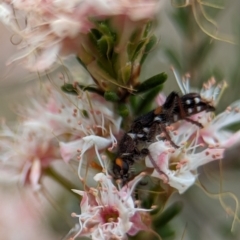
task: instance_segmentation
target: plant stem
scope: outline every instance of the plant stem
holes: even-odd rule
[[[80,188],[76,186],[67,179],[65,178],[56,171],[51,167],[49,167],[44,170],[44,172],[45,174],[50,177],[57,182],[68,191],[76,197],[81,198],[81,196],[75,194],[71,189],[76,189]]]

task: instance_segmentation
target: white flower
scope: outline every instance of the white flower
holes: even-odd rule
[[[221,113],[216,116],[210,112],[208,113],[204,112],[191,116],[191,120],[192,119],[201,123],[203,127],[194,133],[198,143],[203,143],[213,147],[213,146],[218,147],[228,148],[234,145],[240,141],[240,133],[239,131],[235,133],[232,131],[226,129],[236,123],[240,122],[240,101],[236,101],[229,106],[225,111]],[[224,82],[221,84],[216,84],[215,78],[211,78],[208,82],[203,84],[203,87],[200,92],[201,97],[211,103],[216,107],[222,93],[226,87],[226,83]],[[189,83],[189,79],[185,79],[182,83],[178,81],[182,88],[182,91],[186,93],[191,92]],[[181,131],[187,131],[188,125],[184,123],[178,128],[181,128]]]
[[[5,25],[10,25],[13,17],[12,14],[10,6],[6,5],[8,4],[2,3],[0,6],[0,18]]]
[[[137,177],[126,186],[119,191],[112,183],[110,178],[106,175],[102,173],[95,174],[94,180],[99,184],[97,188],[87,188],[87,191],[72,190],[82,196],[81,205],[81,215],[73,214],[72,215],[79,218],[79,231],[72,239],[82,236],[87,236],[97,240],[126,239],[126,234],[135,235],[140,230],[148,228],[140,221],[140,211],[145,211],[142,209],[136,208],[133,200],[131,194],[136,184],[142,177],[142,175]]]
[[[109,147],[113,148],[117,144],[114,135],[119,133],[121,118],[116,116],[113,112],[113,107],[111,103],[107,102],[102,98],[95,95],[82,92],[80,97],[67,95],[49,87],[43,85],[41,96],[29,98],[30,106],[26,106],[19,108],[18,113],[23,117],[23,121],[18,125],[19,131],[14,132],[4,125],[0,133],[1,159],[7,165],[13,163],[20,168],[23,183],[30,182],[36,189],[44,167],[48,167],[52,160],[59,159],[63,159],[66,163],[73,159],[79,161],[79,177],[80,175],[85,153],[87,156],[85,163],[91,163],[96,157],[96,152],[103,151]]]
[[[135,1],[127,0],[121,0],[117,1],[111,0],[88,0],[88,4],[95,8],[95,12],[96,10],[99,15],[105,15],[109,16],[114,15],[124,15],[128,16],[131,20],[136,21],[146,19],[151,19],[157,13],[159,9],[160,4],[159,6],[160,1],[156,0],[139,0]]]
[[[19,110],[20,114],[28,121],[38,122],[46,126],[51,134],[52,138],[56,138],[59,142],[59,151],[64,161],[68,163],[71,160],[79,160],[79,165],[78,172],[80,177],[83,162],[86,163],[91,163],[99,152],[116,146],[116,140],[114,134],[119,134],[120,129],[121,117],[116,116],[113,110],[113,106],[110,102],[106,102],[102,97],[96,95],[83,92],[80,92],[81,96],[70,96],[51,88],[47,86],[46,88],[42,88],[44,94],[40,97],[36,98],[31,98],[30,101],[32,108],[24,108]],[[85,159],[83,156],[87,154]]]
[[[217,160],[223,158],[224,149],[218,148],[211,148],[201,149],[201,146],[194,146],[194,142],[188,146],[186,145],[190,143],[185,142],[186,146],[183,146],[177,149],[173,148],[168,142],[162,141],[157,141],[149,146],[149,156],[146,157],[146,166],[148,167],[155,168],[151,176],[156,177],[162,179],[166,183],[175,188],[181,193],[185,192],[191,185],[193,185],[197,177],[197,171],[196,171],[198,167],[212,161]],[[182,142],[174,141],[181,146]],[[172,141],[176,140],[174,137]]]
[[[201,128],[187,121],[183,120],[173,124],[168,128],[171,141],[180,148],[174,148],[171,143],[157,138],[157,142],[152,143],[149,147],[149,156],[146,157],[146,165],[154,169],[151,175],[161,179],[166,183],[175,188],[181,193],[185,191],[192,185],[193,185],[197,177],[197,168],[209,162],[223,158],[225,150],[240,141],[240,131],[235,133],[226,129],[226,128],[232,124],[240,122],[240,112],[239,110],[240,102],[238,101],[229,106],[226,111],[216,116],[216,118],[212,112],[202,112],[189,118],[200,123],[204,126]],[[203,87],[200,93],[202,98],[215,106],[224,85],[216,85],[215,79],[211,78]],[[186,79],[182,82],[178,81],[181,89],[184,94],[191,92],[188,79]]]
[[[240,141],[240,132],[238,131],[234,133],[233,131],[227,130],[227,128],[234,124],[239,123],[240,121],[240,101],[237,101],[232,104],[223,112],[217,115],[217,116],[210,120],[209,118],[208,123],[200,132],[200,136],[203,140],[206,143],[213,146],[221,146],[227,148],[228,148],[234,145]]]
[[[30,184],[34,191],[40,189],[40,179],[45,168],[47,168],[53,161],[61,159],[59,152],[58,142],[53,136],[49,128],[38,122],[31,121],[27,121],[20,125],[18,131],[15,130],[15,132],[9,129],[6,125],[2,125],[2,130],[0,134],[1,160],[7,166],[18,170],[16,175],[18,179],[23,184]]]
[[[81,173],[83,162],[83,157],[87,150],[88,152],[87,157],[87,163],[91,163],[93,158],[94,159],[97,155],[99,161],[102,168],[104,168],[104,165],[99,155],[99,151],[102,150],[106,150],[110,145],[113,141],[110,139],[92,135],[84,137],[82,139],[66,143],[60,142],[60,151],[64,161],[67,162],[71,159],[72,159],[78,155],[79,165],[78,170],[78,174],[81,179],[82,177]],[[94,152],[88,150],[94,148]]]
[[[38,98],[33,92],[34,97],[30,96],[29,101],[31,105],[27,108],[19,108],[19,114],[25,118],[23,119],[29,120],[38,121],[49,127],[55,136],[65,136],[65,139],[73,141],[80,138],[91,135],[96,135],[104,137],[110,137],[114,141],[112,133],[118,133],[120,128],[121,118],[115,115],[113,109],[113,105],[109,102],[105,101],[104,98],[97,95],[84,92],[80,92],[80,96],[75,96],[67,95],[48,85],[43,85],[41,94]]]

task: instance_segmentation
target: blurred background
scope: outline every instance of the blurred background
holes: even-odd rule
[[[167,2],[163,5],[158,19],[157,34],[159,42],[146,61],[141,76],[143,80],[163,71],[167,73],[169,78],[165,85],[164,91],[167,95],[171,91],[178,89],[170,66],[174,66],[180,76],[190,72],[192,86],[198,88],[211,77],[214,76],[218,82],[225,80],[228,86],[217,108],[217,112],[224,110],[229,104],[240,98],[240,72],[239,68],[240,62],[240,19],[239,15],[240,1],[227,0],[209,1],[209,7],[198,1],[194,1],[194,6],[179,8],[173,5],[183,6],[184,1]],[[221,162],[210,164],[199,170],[199,178],[206,190],[195,185],[183,195],[174,194],[169,203],[177,201],[183,202],[184,207],[180,214],[171,221],[171,228],[175,231],[175,235],[165,239],[192,239],[196,240],[211,239],[225,239],[234,240],[240,239],[240,222],[234,218],[233,211],[239,214],[238,203],[240,196],[239,182],[240,170],[240,146],[236,146],[227,152],[225,159]],[[47,179],[46,184],[52,188],[51,195],[47,194],[43,197],[13,186],[0,175],[1,184],[0,197],[0,240],[57,239],[63,239],[67,232],[75,224],[69,215],[74,211],[79,212],[78,199],[71,198],[57,185]],[[16,64],[6,66],[7,61],[17,50],[17,46],[13,45],[12,34],[0,22],[1,44],[0,67],[1,84],[0,91],[0,116],[10,121],[14,121],[17,117],[14,111],[15,104],[24,104],[27,90],[33,87],[41,92],[41,81],[50,81],[46,76],[27,72],[24,67]],[[72,58],[64,62],[70,71],[75,73],[77,66],[76,61]],[[50,73],[52,77],[62,71],[61,66]],[[212,33],[218,40],[210,37],[206,32]],[[240,126],[232,126],[232,129],[240,129]],[[218,194],[221,192],[229,192],[229,194]],[[224,9],[212,7],[214,6],[222,7]]]

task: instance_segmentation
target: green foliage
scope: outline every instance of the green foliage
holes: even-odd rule
[[[147,45],[146,43],[145,48],[143,53],[142,58],[140,62],[142,64],[143,64],[148,55],[152,49],[156,46],[158,41],[156,36],[154,35],[152,36],[148,39]]]
[[[118,96],[115,92],[109,91],[105,91],[104,96],[104,98],[108,101],[115,102],[119,101],[119,97]]]
[[[133,109],[136,116],[138,116],[147,112],[152,109],[152,104],[154,100],[160,91],[162,90],[163,86],[164,85],[159,85],[161,86],[158,86],[149,91],[145,94],[143,96],[139,97],[139,102],[135,109]]]
[[[129,110],[126,104],[119,104],[118,108],[118,112],[120,116],[125,117],[127,117],[129,114]]]
[[[81,60],[79,56],[76,57],[77,60],[80,64],[82,66],[87,70],[86,66],[82,60]]]
[[[157,216],[153,216],[152,228],[164,239],[166,238],[173,237],[174,235],[174,230],[169,226],[169,222],[180,213],[183,208],[183,203],[179,201],[174,203],[170,206],[163,212],[161,213]]]
[[[62,87],[61,85],[61,90],[66,93],[76,95],[78,95],[78,92],[76,86],[73,85],[75,84],[65,83]],[[78,87],[84,91],[87,91],[99,94],[99,95],[103,96],[103,92],[99,89],[95,88],[97,87],[86,86],[79,84],[78,83]]]
[[[83,109],[81,112],[82,116],[85,118],[89,118],[89,113],[85,110]]]
[[[122,25],[118,23],[116,27],[111,19],[100,21],[92,18],[92,22],[94,26],[88,34],[83,36],[85,40],[81,46],[80,54],[77,59],[87,70],[92,77],[97,86],[95,87],[85,87],[83,84],[80,88],[101,94],[109,101],[118,102],[125,102],[129,95],[133,93],[136,88],[138,93],[142,93],[151,89],[151,87],[159,86],[163,81],[162,76],[155,76],[156,79],[149,80],[145,85],[140,84],[139,79],[141,67],[146,58],[157,42],[157,38],[153,34],[154,25],[152,21],[141,24],[128,20],[129,28],[126,24],[127,30],[122,32]],[[74,89],[66,86],[62,88],[64,92],[75,93]],[[161,81],[158,84],[157,81]]]
[[[72,85],[74,84],[70,84],[66,83],[62,86],[61,85],[61,90],[66,93],[76,95],[78,95],[77,89]]]
[[[167,74],[163,72],[163,73],[158,74],[146,80],[140,84],[136,87],[137,93],[142,93],[150,90],[163,84],[167,79]]]
[[[161,213],[156,217],[154,216],[153,226],[157,229],[159,229],[161,228],[172,220],[175,216],[179,214],[183,208],[183,203],[179,201],[174,203]]]

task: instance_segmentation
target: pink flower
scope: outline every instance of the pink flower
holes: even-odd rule
[[[240,141],[240,135],[239,131],[235,133],[234,131],[227,130],[228,127],[239,122],[240,122],[240,101],[238,100],[230,105],[225,111],[221,113],[216,116],[211,112],[207,113],[203,112],[192,116],[191,119],[200,122],[203,126],[203,128],[199,129],[196,132],[193,137],[197,138],[197,142],[209,145],[211,147],[217,147],[228,148],[234,145]],[[226,87],[226,83],[224,82],[221,84],[216,84],[215,78],[211,78],[208,82],[203,84],[203,87],[200,92],[202,98],[206,99],[209,103],[210,101],[216,107],[222,93]],[[178,84],[181,86],[183,93],[191,92],[189,83],[189,79],[184,79],[183,83],[178,80]],[[187,131],[188,125],[184,121],[181,127],[181,131]]]
[[[24,118],[18,127],[19,131],[14,132],[5,126],[0,134],[0,150],[2,158],[6,165],[15,164],[20,170],[23,183],[30,183],[35,189],[39,188],[39,181],[45,167],[48,167],[53,160],[63,160],[68,163],[71,159],[79,161],[79,177],[84,160],[80,161],[87,153],[87,161],[84,163],[91,163],[96,157],[96,152],[104,151],[109,147],[115,147],[116,141],[114,135],[119,133],[121,118],[114,115],[112,104],[93,94],[81,92],[81,98],[76,96],[68,96],[43,84],[41,96],[29,98],[30,106],[19,108],[18,113]]]
[[[196,171],[198,167],[212,161],[217,160],[223,158],[224,148],[201,148],[201,146],[194,146],[194,142],[191,143],[182,141],[175,141],[175,143],[183,146],[177,149],[173,148],[168,142],[164,141],[157,141],[149,146],[149,154],[146,158],[146,166],[154,169],[151,176],[156,177],[162,179],[164,183],[168,184],[172,187],[177,189],[180,193],[184,193],[190,186],[194,184],[197,177],[197,171]],[[173,141],[177,139],[178,138],[173,138]],[[178,136],[179,138],[184,136]]]
[[[87,0],[87,5],[92,7],[89,7],[93,9],[94,9],[98,15],[112,16],[113,15],[124,15],[129,17],[132,21],[136,21],[145,19],[149,19],[153,18],[158,11],[159,9],[159,1],[157,0],[139,0],[135,1],[127,0],[121,0],[117,1],[111,0],[96,0],[98,1],[91,0]]]
[[[42,87],[42,96],[37,98],[31,98],[30,101],[32,108],[27,108],[19,109],[19,113],[23,116],[26,121],[31,121],[38,122],[48,128],[52,138],[56,138],[59,143],[59,151],[63,160],[67,163],[71,160],[79,160],[79,165],[78,172],[80,177],[83,162],[86,163],[91,163],[99,152],[116,146],[116,139],[114,134],[119,134],[120,129],[121,117],[115,116],[112,103],[108,102],[102,97],[92,94],[84,92],[78,93],[82,96],[73,96],[67,95],[47,86],[46,88]],[[85,162],[84,158],[84,154],[88,154]]]
[[[42,175],[43,170],[50,165],[53,161],[61,159],[59,152],[58,143],[56,139],[52,135],[51,131],[43,125],[38,122],[28,121],[19,126],[19,130],[15,132],[11,130],[4,124],[0,135],[1,159],[5,165],[18,170],[16,175],[18,179],[23,184],[30,184],[33,190],[37,190],[41,187],[39,182]]]
[[[177,189],[181,193],[187,190],[192,185],[193,185],[197,177],[197,168],[209,162],[223,158],[225,150],[240,141],[240,130],[236,133],[226,130],[227,127],[235,123],[240,122],[240,102],[238,101],[229,106],[226,111],[216,116],[211,112],[202,112],[189,118],[202,124],[203,128],[201,128],[189,122],[183,120],[171,125],[168,129],[171,139],[179,148],[172,147],[171,143],[157,139],[157,142],[152,143],[149,147],[150,154],[146,158],[146,165],[154,169],[151,175],[161,179],[172,187]],[[215,105],[225,85],[216,85],[215,79],[211,78],[204,86],[200,93],[202,98],[203,98]],[[181,89],[184,94],[191,92],[188,79],[184,79],[183,83],[178,80]]]
[[[240,122],[240,101],[237,101],[232,104],[223,112],[211,119],[209,117],[208,121],[208,124],[205,125],[204,128],[200,130],[199,137],[200,138],[206,143],[212,146],[219,146],[223,147],[228,148],[234,145],[240,141],[240,131],[234,132],[226,129],[232,125]]]
[[[87,236],[93,239],[101,239],[105,240],[109,239],[126,239],[127,235],[125,234],[135,235],[139,231],[147,228],[140,219],[140,211],[147,211],[147,210],[136,208],[133,199],[131,195],[137,183],[142,177],[142,175],[140,175],[133,180],[126,186],[119,190],[113,185],[110,178],[106,175],[102,173],[95,174],[94,180],[98,182],[98,188],[87,188],[87,191],[72,190],[82,196],[81,205],[81,215],[71,214],[79,219],[79,231],[72,239],[82,236]]]
[[[106,138],[110,137],[114,142],[114,137],[112,133],[118,133],[120,128],[121,118],[115,115],[114,111],[114,107],[112,103],[108,102],[102,97],[79,90],[79,96],[68,95],[48,85],[43,85],[42,88],[41,95],[37,97],[35,92],[32,94],[35,96],[30,96],[29,101],[30,102],[29,107],[19,108],[18,112],[25,120],[38,121],[47,126],[55,136],[62,136],[61,140],[73,141],[89,135],[98,135]]]
[[[23,50],[9,60],[9,64],[17,60],[24,60],[24,65],[29,69],[33,71],[42,71],[51,67],[57,60],[58,56],[66,56],[70,54],[76,54],[79,52],[82,39],[90,30],[94,25],[93,19],[104,19],[119,15],[125,15],[134,21],[139,20],[152,18],[158,9],[159,0],[140,0],[136,1],[124,0],[119,1],[111,0],[73,0],[69,1],[59,0],[51,0],[47,1],[41,0],[29,0],[25,1],[19,0],[12,1],[4,0],[0,6],[0,19],[16,33],[22,40],[19,48]],[[26,25],[19,29],[21,20],[26,21]]]

